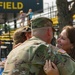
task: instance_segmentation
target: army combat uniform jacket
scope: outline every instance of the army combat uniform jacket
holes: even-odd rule
[[[52,45],[47,44],[43,41],[35,37],[32,37],[32,38],[26,41],[22,44],[16,48],[11,51],[7,58],[7,62],[6,60],[4,71],[2,75],[45,75],[44,70],[43,72],[43,67],[45,63],[45,62],[48,58],[49,61],[49,59],[56,64],[59,70],[60,74],[61,75],[75,75],[75,63],[71,58],[70,56],[65,53],[63,53],[58,50],[61,50],[57,48],[52,46]]]

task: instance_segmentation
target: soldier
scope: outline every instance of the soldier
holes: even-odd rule
[[[43,66],[44,66],[46,60],[49,60],[57,65],[59,71],[59,75],[75,75],[75,63],[67,53],[62,50],[64,52],[60,52],[58,48],[55,47],[50,44],[51,41],[53,36],[52,33],[53,35],[52,30],[53,32],[52,27],[52,21],[50,19],[43,17],[39,17],[41,18],[37,18],[32,21],[32,38],[31,38],[28,40],[27,40],[22,44],[16,48],[11,51],[7,58],[7,60],[5,64],[3,75],[46,75],[43,70]]]
[[[25,26],[25,27],[17,29],[14,33],[13,36],[13,48],[17,47],[18,46],[24,42],[25,41],[29,39],[30,37],[31,39],[31,28],[29,26]]]
[[[25,29],[22,30],[22,32],[25,32],[25,37],[26,35],[27,40],[31,38],[31,27],[27,26],[26,25]]]
[[[26,29],[25,28],[25,27],[21,28],[20,28],[15,31],[13,35],[13,48],[15,48],[17,44],[18,46],[21,42],[22,43],[27,40],[26,35],[25,37],[25,32],[21,32]]]

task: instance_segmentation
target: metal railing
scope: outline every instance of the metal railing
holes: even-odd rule
[[[57,11],[57,7],[55,6],[51,6],[53,7],[50,7],[43,9],[33,12],[34,14],[32,18],[40,17],[44,16],[42,17],[55,18],[56,17],[58,12]],[[17,19],[19,18],[14,18],[10,20],[8,20],[7,24],[10,25],[10,28],[13,28],[11,27],[16,28],[14,26],[14,22],[16,19],[16,26],[17,28],[20,27],[20,20]],[[27,18],[25,18],[25,25],[27,25]],[[40,11],[41,13],[39,13]],[[42,11],[43,11],[44,12],[42,12]],[[13,23],[12,24],[12,22],[13,22]]]

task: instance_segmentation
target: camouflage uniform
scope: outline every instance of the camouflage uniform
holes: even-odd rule
[[[26,41],[22,44],[16,48],[11,51],[7,58],[7,61],[6,61],[4,70],[3,75],[45,75],[44,70],[43,72],[43,67],[45,63],[45,61],[50,59],[52,61],[56,64],[59,70],[60,74],[61,75],[75,75],[75,63],[69,55],[65,52],[64,51],[57,48],[49,44],[45,44],[47,43],[43,41],[38,38],[34,37],[30,38],[30,39]]]
[[[58,66],[60,73],[60,75],[75,75],[75,62],[73,61],[72,60],[70,56],[69,56],[65,53],[63,53],[59,52],[59,49],[54,47],[55,46],[49,45],[46,44],[46,43],[35,37],[32,37],[31,39],[25,42],[21,45],[15,49],[13,50],[12,51],[8,56],[8,58],[5,66],[6,66],[4,70],[4,71],[3,75],[37,75],[39,74],[40,75],[44,75],[43,72],[44,74],[43,70],[43,66],[45,62],[46,59],[50,59],[52,61]],[[40,74],[39,73],[40,70],[41,72],[42,74]]]

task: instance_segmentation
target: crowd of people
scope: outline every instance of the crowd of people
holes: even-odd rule
[[[20,25],[21,27],[25,26],[25,18],[27,18],[27,24],[30,25],[33,14],[32,9],[30,9],[29,8],[28,13],[24,13],[22,9],[20,12],[19,20],[20,18],[21,20]]]
[[[31,27],[28,26],[19,28],[20,29],[16,30],[13,36],[13,41],[14,43],[12,51],[11,51],[7,57],[7,58],[4,65],[4,70],[2,75],[75,75],[75,50],[74,52],[75,46],[75,34],[74,36],[75,31],[75,27],[68,25],[64,27],[59,35],[59,36],[56,41],[56,46],[58,47],[56,47],[52,45],[51,45],[53,37],[54,28],[52,26],[53,24],[51,20],[45,17],[39,17],[31,21]]]

